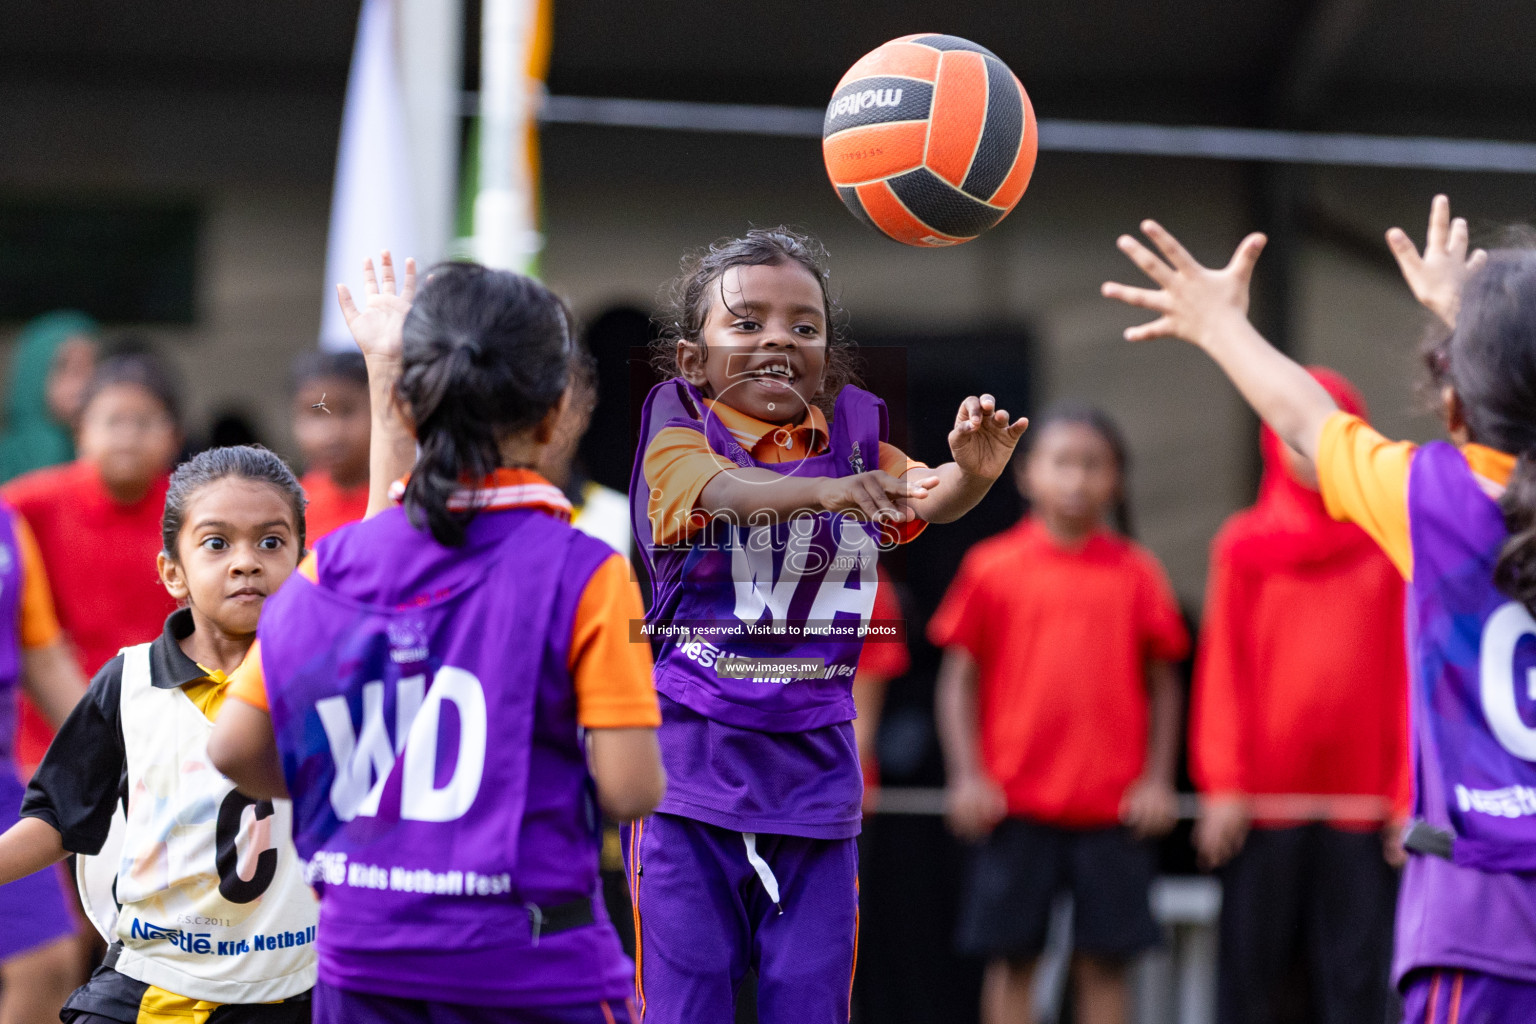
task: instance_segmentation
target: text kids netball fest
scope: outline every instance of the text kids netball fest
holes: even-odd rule
[[[898,4],[563,0],[267,0],[263,5],[59,2],[8,9],[0,53],[0,844],[0,1024],[1536,1024],[1536,119],[1529,102],[1536,5],[1312,0],[1152,6],[1120,0]]]

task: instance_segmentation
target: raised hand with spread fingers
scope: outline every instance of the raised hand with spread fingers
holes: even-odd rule
[[[371,416],[369,501],[367,515],[372,516],[390,506],[389,485],[410,470],[415,458],[415,440],[412,426],[405,419],[395,399],[394,387],[400,376],[404,325],[415,295],[417,274],[416,261],[408,257],[397,293],[393,258],[387,249],[380,256],[377,274],[372,258],[364,260],[364,304],[360,309],[345,283],[336,286],[343,317],[366,361],[369,381]]]
[[[1140,227],[1162,255],[1155,253],[1130,235],[1121,235],[1116,244],[1159,288],[1148,289],[1107,282],[1100,287],[1104,296],[1160,314],[1155,320],[1124,330],[1126,339],[1135,342],[1174,336],[1197,345],[1215,360],[1257,412],[1288,445],[1312,459],[1323,423],[1337,408],[1331,397],[1305,369],[1272,347],[1247,320],[1249,282],[1266,237],[1256,232],[1244,238],[1224,268],[1203,267],[1174,236],[1155,221],[1145,220]]]
[[[1386,232],[1386,240],[1405,279],[1417,300],[1449,326],[1454,328],[1463,288],[1467,279],[1487,262],[1487,251],[1480,249],[1469,252],[1469,233],[1466,219],[1459,217],[1451,218],[1449,199],[1440,193],[1432,201],[1424,250],[1421,254],[1408,234],[1401,228],[1393,227]]]

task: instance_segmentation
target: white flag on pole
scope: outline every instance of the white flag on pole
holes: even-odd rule
[[[395,0],[363,0],[347,90],[332,202],[320,344],[322,348],[346,350],[354,345],[340,312],[334,291],[336,283],[346,283],[359,296],[363,260],[389,248],[400,266],[407,256],[418,256],[419,234],[412,182],[408,126],[400,70]]]

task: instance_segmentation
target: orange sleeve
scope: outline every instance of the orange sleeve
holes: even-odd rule
[[[652,527],[654,544],[663,546],[681,543],[704,525],[706,517],[694,513],[702,492],[713,477],[724,470],[738,468],[732,461],[712,450],[702,432],[686,427],[663,427],[655,436],[646,450],[643,466],[643,475],[648,488],[647,511]]]
[[[241,663],[231,676],[226,694],[262,711],[269,711],[268,697],[261,657],[261,643],[256,640]],[[310,551],[295,570],[313,583],[317,581],[316,552]]]
[[[879,469],[899,478],[912,469],[928,468],[925,464],[911,459],[894,446],[882,441],[879,446]],[[929,524],[920,518],[909,522],[882,527],[887,541],[897,544],[904,544],[914,539],[924,531]]]
[[[1382,548],[1406,580],[1412,578],[1412,559],[1407,506],[1408,468],[1417,447],[1410,442],[1390,442],[1358,417],[1340,411],[1327,419],[1319,439],[1316,462],[1321,493],[1330,516],[1338,520],[1355,522]]]
[[[578,722],[585,728],[655,728],[661,725],[660,711],[652,676],[653,666],[649,642],[631,640],[630,622],[645,619],[639,589],[631,577],[627,560],[616,552],[601,564],[585,587],[577,609],[571,642],[569,666],[575,686]]]
[[[270,711],[263,668],[261,661],[261,644],[259,639],[254,642],[241,663],[231,675],[226,695],[263,711]]]
[[[17,540],[22,579],[22,588],[19,612],[20,634],[23,648],[29,650],[49,646],[60,639],[61,631],[41,554],[31,529],[19,513],[12,516],[13,529]]]

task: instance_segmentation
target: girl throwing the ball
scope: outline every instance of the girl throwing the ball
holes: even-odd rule
[[[876,595],[876,562],[880,545],[912,540],[929,522],[952,522],[978,503],[1007,464],[1027,421],[1012,421],[988,394],[964,400],[948,438],[955,460],[930,470],[887,444],[884,403],[852,384],[850,344],[837,327],[823,249],[808,237],[781,228],[753,231],[685,259],[655,363],[668,376],[646,399],[630,494],[634,527],[654,591],[646,627],[654,643],[668,793],[655,812],[626,833],[625,854],[636,923],[636,998],[646,1022],[729,1022],[737,987],[750,968],[758,974],[758,1018],[768,1024],[848,1021],[858,917],[857,853],[862,787],[850,687]]]

